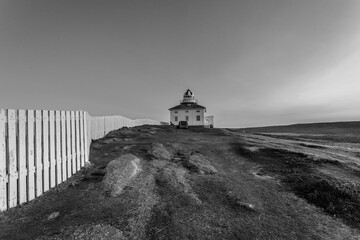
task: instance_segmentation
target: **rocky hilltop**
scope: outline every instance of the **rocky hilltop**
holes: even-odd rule
[[[316,139],[295,135],[269,135],[248,133],[241,130],[211,129],[199,128],[177,129],[173,126],[142,126],[131,128],[124,128],[110,132],[106,137],[93,141],[91,145],[90,162],[87,167],[64,183],[31,202],[0,214],[0,239],[360,239],[360,201],[359,197],[360,175],[359,159],[360,153],[359,143],[355,143],[325,139]]]

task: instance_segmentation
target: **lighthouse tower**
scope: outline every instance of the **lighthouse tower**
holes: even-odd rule
[[[180,102],[180,105],[178,105],[169,109],[170,113],[170,122],[176,125],[177,125],[179,121],[187,121],[190,127],[191,126],[204,126],[205,124],[205,118],[206,108],[203,106],[197,104],[197,101],[193,92],[189,89],[184,93],[183,98]]]

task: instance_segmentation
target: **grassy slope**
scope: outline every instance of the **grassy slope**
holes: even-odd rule
[[[279,133],[288,133],[311,134],[360,134],[360,121],[353,121],[351,122],[339,122],[319,123],[297,124],[292,125],[280,126],[272,126],[262,127],[248,128],[240,129],[248,132],[255,132],[270,133],[274,132]]]
[[[317,194],[321,187],[295,184],[300,181],[307,183],[306,179],[313,176],[318,177],[317,166],[311,166],[312,158],[286,151],[274,151],[265,144],[263,150],[246,151],[246,147],[253,147],[243,136],[237,136],[219,129],[197,129],[177,130],[170,126],[154,127],[140,127],[121,131],[117,134],[93,142],[91,148],[91,161],[93,165],[83,171],[75,181],[69,181],[57,189],[50,191],[36,200],[13,209],[0,215],[0,239],[71,239],[80,230],[89,226],[108,226],[122,232],[127,239],[354,239],[360,235],[358,226],[353,226],[343,218],[333,217],[343,205],[336,205],[328,211],[310,201],[320,199],[323,195]],[[127,153],[131,153],[141,158],[144,170],[124,191],[118,198],[112,198],[104,194],[101,187],[102,170],[110,160]],[[201,173],[187,164],[191,156],[200,154],[218,171],[214,174]],[[151,151],[153,142],[162,143],[172,154],[172,159],[157,159]],[[48,215],[54,212],[59,212],[59,217],[49,220]],[[357,199],[343,198],[353,204],[358,204]],[[297,192],[303,192],[304,188],[309,188],[305,197]],[[175,175],[184,171],[183,180]],[[331,207],[331,199],[325,207]],[[254,208],[248,208],[246,204],[252,204]],[[300,190],[292,187],[303,186]],[[330,164],[324,161],[321,166]]]

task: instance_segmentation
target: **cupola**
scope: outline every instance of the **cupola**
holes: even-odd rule
[[[189,89],[184,93],[182,102],[180,103],[186,104],[191,103],[189,104],[193,103],[197,103],[197,101],[195,100],[193,92]]]

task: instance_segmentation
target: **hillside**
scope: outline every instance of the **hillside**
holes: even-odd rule
[[[325,139],[309,140],[303,138],[287,139],[250,133],[235,130],[195,128],[185,129],[177,129],[173,126],[141,126],[132,128],[123,128],[111,132],[105,137],[91,142],[90,164],[68,180],[33,201],[0,214],[0,239],[27,239],[48,240],[75,239],[79,240],[92,239],[112,240],[182,239],[247,239],[294,239],[353,240],[360,239],[360,161],[360,147],[358,143],[330,141]]]
[[[347,122],[337,122],[317,123],[295,124],[291,125],[275,126],[259,127],[247,128],[241,129],[247,132],[275,133],[298,133],[304,134],[308,133],[313,134],[349,134],[360,133],[360,121],[351,121]]]

